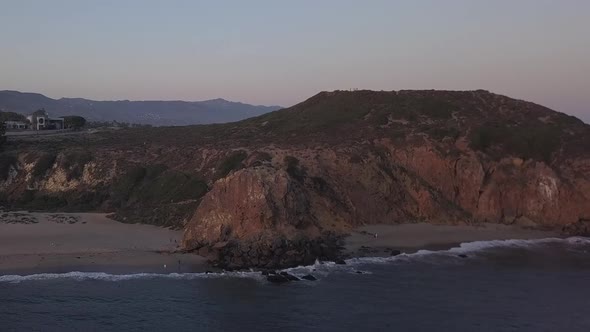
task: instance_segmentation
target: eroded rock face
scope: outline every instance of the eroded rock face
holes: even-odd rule
[[[256,266],[270,268],[310,263],[319,258],[329,258],[335,255],[333,242],[337,243],[337,237],[328,233],[322,233],[314,216],[310,211],[310,203],[305,189],[285,171],[264,166],[240,170],[217,181],[198,207],[193,217],[186,227],[183,243],[184,248],[188,250],[206,249],[199,251],[210,256],[215,263],[226,268],[239,268]]]
[[[475,221],[514,223],[517,218],[525,217],[540,225],[549,226],[557,226],[576,222],[579,218],[590,215],[590,204],[584,204],[590,200],[590,182],[583,172],[573,172],[566,164],[556,170],[545,163],[532,160],[524,161],[518,158],[507,158],[497,161],[481,161],[479,156],[472,150],[465,151],[458,157],[454,158],[422,145],[415,148],[399,149],[392,148],[397,162],[410,169],[438,190],[448,199],[469,213]]]
[[[313,217],[309,215],[309,203],[300,185],[293,181],[285,171],[277,170],[267,167],[257,167],[241,170],[219,180],[214,184],[213,188],[204,198],[187,226],[184,245],[188,248],[197,248],[207,244],[211,244],[228,241],[234,238],[246,238],[270,230],[287,235],[291,234],[311,223]]]

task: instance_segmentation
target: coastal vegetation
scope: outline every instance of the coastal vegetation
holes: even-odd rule
[[[14,153],[3,153],[1,154],[0,155],[0,180],[4,181],[8,178],[11,167],[12,168],[16,165],[17,161],[16,156]]]
[[[5,133],[5,127],[0,125],[0,151],[2,151],[3,144],[4,144],[6,140]]]
[[[6,121],[19,121],[26,122],[27,120],[25,116],[19,113],[14,112],[10,112],[0,111],[0,123],[2,123]]]
[[[236,170],[243,167],[243,163],[242,162],[246,159],[247,155],[246,151],[242,150],[238,150],[230,153],[229,155],[222,160],[217,169],[218,173],[220,177],[224,177],[232,171]]]
[[[470,137],[472,148],[486,153],[496,158],[500,158],[507,153],[525,159],[531,159],[550,163],[552,159],[553,154],[559,149],[561,141],[562,129],[557,126],[540,123],[526,124],[510,127],[500,123],[486,123],[473,131]]]
[[[80,116],[76,116],[72,115],[73,116],[62,116],[61,118],[65,119],[64,120],[64,127],[70,129],[80,129],[84,127],[85,127],[86,123],[87,122],[85,118]]]

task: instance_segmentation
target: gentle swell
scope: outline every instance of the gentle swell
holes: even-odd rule
[[[402,254],[390,257],[367,257],[353,258],[346,260],[346,265],[339,265],[332,262],[321,262],[317,261],[312,265],[284,269],[284,271],[300,277],[307,274],[312,274],[317,277],[324,277],[333,272],[342,272],[360,274],[371,274],[371,272],[356,269],[363,265],[388,263],[398,261],[406,261],[437,258],[437,256],[456,257],[461,254],[473,254],[496,248],[533,248],[547,244],[561,244],[575,246],[590,245],[590,238],[576,237],[564,238],[552,238],[529,240],[505,240],[479,241],[463,243],[458,247],[440,251],[422,250],[409,254]],[[70,279],[79,281],[86,280],[121,281],[140,279],[175,279],[186,280],[206,278],[247,278],[262,281],[266,279],[260,272],[249,271],[244,272],[196,273],[175,273],[167,274],[145,273],[116,275],[100,272],[73,272],[57,274],[50,273],[29,275],[8,275],[0,276],[0,282],[9,283],[17,283],[25,281],[33,281],[59,279]]]

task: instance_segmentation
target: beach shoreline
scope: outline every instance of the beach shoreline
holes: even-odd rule
[[[459,246],[464,243],[480,241],[515,240],[532,240],[550,238],[559,238],[563,237],[558,231],[542,230],[522,227],[517,225],[487,224],[467,225],[445,225],[422,223],[413,223],[409,224],[387,225],[370,225],[357,228],[345,239],[344,252],[345,257],[385,257],[402,253],[410,254],[422,250],[430,250],[434,251],[447,250]]]
[[[4,212],[0,213],[0,275],[79,272],[140,273],[173,273],[204,272],[210,269],[205,258],[195,254],[179,252],[179,246],[182,235],[182,231],[141,224],[125,224],[107,218],[106,214],[96,213],[50,213],[19,211],[15,212]]]
[[[198,273],[213,270],[207,263],[205,258],[194,254],[158,252],[122,252],[103,252],[56,254],[38,254],[0,255],[0,275],[24,275],[54,273],[83,272],[100,272],[116,274],[155,273],[159,274],[178,273]]]
[[[94,213],[49,213],[20,211],[16,212],[0,212],[0,275],[26,275],[47,273],[100,272],[115,274],[155,273],[159,274],[180,273],[198,273],[218,270],[209,265],[206,258],[193,253],[184,253],[179,250],[183,231],[139,224],[125,224],[107,218],[106,214]],[[521,239],[526,240],[561,237],[558,232],[528,229],[513,225],[486,224],[474,225],[440,225],[424,223],[389,225],[369,225],[356,228],[344,239],[343,258],[364,257],[386,257],[403,253],[412,253],[422,250],[447,250],[466,242]]]

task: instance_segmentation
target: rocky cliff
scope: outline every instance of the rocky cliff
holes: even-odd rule
[[[239,122],[221,125],[136,129],[64,138],[10,141],[0,163],[0,195],[4,205],[48,209],[88,209],[115,212],[114,217],[121,221],[151,223],[185,228],[184,248],[197,251],[223,266],[237,268],[246,266],[269,267],[287,266],[311,262],[317,258],[334,258],[337,254],[339,236],[357,225],[424,221],[438,223],[493,222],[543,228],[559,228],[571,233],[585,233],[590,214],[590,127],[579,120],[538,105],[482,91],[453,92],[445,91],[352,92],[337,91],[321,93],[294,107]]]

